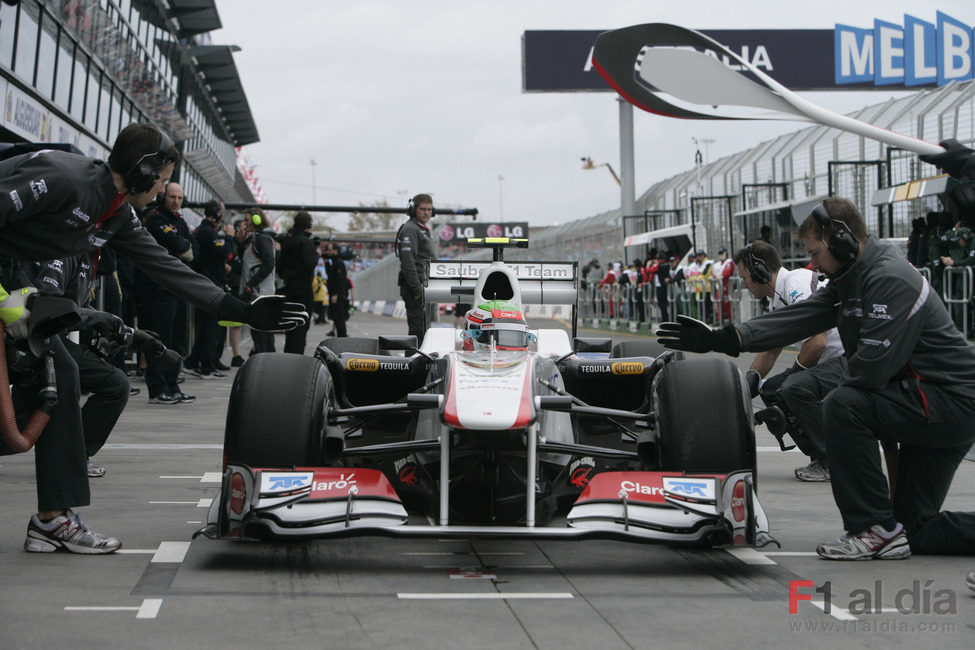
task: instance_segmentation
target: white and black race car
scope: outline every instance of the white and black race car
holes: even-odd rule
[[[575,295],[576,277],[560,278],[562,292],[543,286],[548,280],[536,264],[524,278],[502,260],[504,242],[487,243],[495,247],[495,262],[467,263],[451,282],[451,293],[474,305],[464,329],[430,328],[418,350],[414,336],[325,339],[312,357],[274,354],[256,355],[241,368],[234,383],[226,417],[223,484],[200,533],[212,538],[256,539],[313,538],[359,535],[462,537],[605,538],[692,545],[764,545],[770,542],[767,518],[756,494],[756,455],[751,403],[740,372],[729,360],[715,358],[688,359],[649,340],[612,344],[610,339],[571,338],[563,329],[529,329],[521,309],[523,299],[566,302],[565,286]]]

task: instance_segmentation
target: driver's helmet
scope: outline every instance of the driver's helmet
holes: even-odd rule
[[[465,316],[464,348],[468,350],[485,350],[490,348],[493,340],[497,350],[510,350],[525,351],[532,338],[521,310],[516,304],[501,300],[494,300],[485,302],[468,311]]]

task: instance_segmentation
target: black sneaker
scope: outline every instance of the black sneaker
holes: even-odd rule
[[[36,514],[31,517],[24,546],[25,551],[47,553],[62,550],[74,553],[89,554],[105,554],[114,552],[122,546],[120,540],[95,533],[84,523],[79,514],[69,510],[46,523],[40,521]]]
[[[231,365],[233,367],[240,367],[244,364],[245,360],[239,355],[237,355],[232,358]]]
[[[177,404],[181,401],[175,396],[168,393],[161,393],[154,397],[150,396],[148,402],[151,404]]]
[[[129,396],[133,396],[137,395],[141,393],[141,389],[137,387],[131,386],[130,385],[129,392]]]
[[[214,366],[216,370],[221,371],[226,371],[230,370],[230,367],[222,363],[222,362],[218,360],[214,362]]]
[[[183,404],[192,403],[196,401],[196,396],[190,395],[180,392],[175,393],[173,397],[177,400],[178,403]]]

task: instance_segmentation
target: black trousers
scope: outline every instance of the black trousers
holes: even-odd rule
[[[413,335],[417,337],[417,347],[421,346],[427,327],[427,321],[426,312],[424,306],[424,299],[422,293],[418,298],[412,295],[409,290],[405,288],[401,288],[401,296],[404,301],[405,308],[407,313],[408,334]]]
[[[303,354],[306,346],[307,333],[311,323],[311,316],[313,312],[314,301],[313,296],[310,292],[306,293],[299,293],[293,290],[286,289],[285,296],[290,299],[302,303],[309,316],[309,320],[304,324],[286,332],[284,351],[286,353]]]
[[[893,382],[878,391],[842,386],[829,393],[824,402],[824,429],[834,497],[841,514],[844,528],[850,532],[860,532],[892,517],[904,525],[913,552],[920,554],[975,554],[975,513],[939,512],[955,472],[975,438],[975,400],[948,393],[939,386],[910,378]],[[893,501],[889,497],[888,483],[882,472],[878,440],[898,441],[900,447]]]
[[[661,313],[662,322],[666,322],[670,320],[669,311],[669,306],[666,285],[662,285],[656,288],[657,303]]]
[[[348,312],[348,299],[330,298],[330,303],[328,309],[329,317],[333,322],[334,327],[337,337],[348,337],[347,331],[346,320]]]
[[[798,432],[793,432],[792,436],[799,449],[812,460],[828,464],[823,421],[823,401],[827,394],[838,386],[842,380],[845,370],[845,359],[841,356],[817,364],[806,370],[788,375],[775,395],[783,401],[802,429]]]
[[[78,366],[66,349],[60,337],[55,337],[53,345],[55,370],[57,379],[58,401],[52,410],[50,420],[34,447],[37,500],[39,511],[57,510],[85,506],[91,503],[87,472],[87,456],[82,426]],[[23,430],[37,406],[37,387],[13,386],[13,398],[19,427]],[[13,453],[0,441],[0,456]]]
[[[130,383],[125,373],[96,355],[87,348],[65,340],[65,346],[77,365],[81,391],[90,393],[81,410],[86,453],[88,457],[94,456],[101,448],[114,428],[128,401]]]
[[[220,326],[216,316],[201,309],[194,309],[195,337],[193,348],[190,357],[192,361],[192,366],[199,368],[201,372],[208,373],[215,370],[215,364],[221,356],[224,338],[224,329]]]
[[[174,343],[175,329],[178,318],[178,304],[182,302],[175,295],[162,291],[157,291],[148,301],[146,308],[146,314],[148,322],[143,328],[150,330],[158,334],[163,344],[170,349],[177,349]],[[179,392],[177,380],[178,370],[165,371],[159,361],[147,355],[145,378],[150,399],[164,393],[173,394]]]

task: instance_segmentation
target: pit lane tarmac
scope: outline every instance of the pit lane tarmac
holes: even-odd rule
[[[108,474],[92,481],[93,504],[81,511],[95,530],[120,537],[125,547],[112,556],[25,553],[22,549],[27,520],[35,504],[32,455],[1,457],[0,610],[4,620],[0,647],[208,647],[285,645],[289,647],[642,648],[754,645],[804,648],[833,643],[847,647],[916,647],[927,641],[947,649],[975,646],[975,599],[964,585],[964,574],[975,567],[975,558],[916,557],[900,562],[832,563],[815,558],[814,545],[841,533],[829,484],[802,484],[792,478],[792,468],[805,464],[803,455],[779,452],[772,436],[759,429],[760,494],[781,549],[697,550],[609,541],[456,540],[363,538],[293,543],[262,543],[192,540],[218,487],[225,410],[232,380],[186,380],[182,389],[199,397],[194,405],[148,405],[146,393],[133,397],[106,448],[96,458]],[[964,462],[957,475],[945,507],[965,510],[975,503],[975,463]],[[359,312],[350,322],[350,334],[367,336],[405,332],[405,322]],[[323,339],[327,326],[313,326],[309,341]],[[752,357],[743,354],[735,363],[746,368]],[[778,364],[787,368],[793,360],[785,354]],[[557,327],[551,320],[532,326]],[[585,337],[605,334],[580,330]]]

